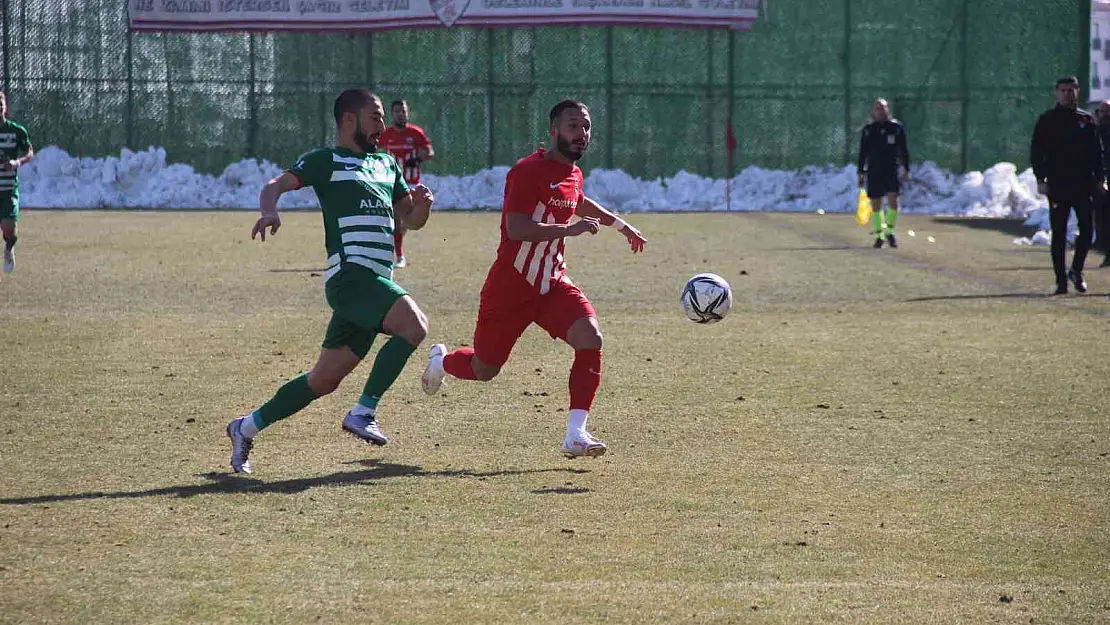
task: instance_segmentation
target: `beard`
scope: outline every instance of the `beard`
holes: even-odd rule
[[[571,161],[577,161],[583,156],[589,143],[580,148],[576,147],[569,141],[558,135],[556,139],[556,151]]]
[[[354,135],[354,139],[356,143],[364,152],[369,153],[376,152],[377,148],[376,144],[377,136],[366,132],[361,125],[361,122],[356,122],[356,127]]]

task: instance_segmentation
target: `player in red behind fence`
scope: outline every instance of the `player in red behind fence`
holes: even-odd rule
[[[565,275],[564,238],[597,233],[602,225],[614,227],[626,238],[634,254],[642,251],[647,239],[635,228],[583,194],[583,174],[576,164],[586,151],[591,139],[591,122],[588,107],[579,101],[563,100],[550,111],[550,145],[519,161],[507,174],[502,214],[500,246],[482,289],[473,345],[448,352],[443,344],[433,346],[421,382],[425,393],[435,394],[448,374],[459,379],[489,381],[497,375],[508,359],[513,347],[528,326],[534,322],[555,338],[563,340],[576,351],[569,378],[570,398],[568,424],[562,451],[569,458],[603,455],[608,449],[605,443],[594,438],[586,429],[586,422],[600,384],[602,357],[602,337],[594,309],[584,293]]]
[[[392,124],[383,131],[379,140],[380,146],[395,158],[403,170],[404,179],[411,188],[421,183],[421,167],[422,163],[433,159],[436,154],[425,132],[421,127],[409,122],[409,106],[405,100],[396,100],[391,103],[391,114]],[[407,268],[408,261],[404,253],[404,236],[407,230],[402,223],[394,229],[395,268]]]

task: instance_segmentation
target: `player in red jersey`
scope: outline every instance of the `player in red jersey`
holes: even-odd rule
[[[386,128],[379,138],[379,146],[393,156],[402,167],[404,180],[412,187],[420,183],[422,162],[432,160],[435,155],[433,147],[422,128],[408,122],[409,116],[409,106],[405,100],[396,100],[391,103],[392,125]],[[403,268],[408,265],[403,249],[403,240],[406,229],[402,225],[394,228],[395,267]]]
[[[576,350],[569,381],[570,405],[567,432],[561,451],[569,458],[604,455],[608,447],[587,432],[585,425],[601,380],[602,338],[595,312],[589,300],[565,275],[564,238],[598,232],[601,225],[612,226],[624,235],[634,253],[642,251],[647,239],[635,228],[583,194],[583,174],[576,164],[591,143],[591,121],[587,106],[579,101],[563,100],[550,111],[550,145],[519,161],[507,174],[501,224],[501,242],[482,290],[473,346],[448,352],[443,344],[433,346],[421,382],[425,393],[436,394],[446,375],[469,380],[490,380],[500,372],[517,340],[532,322]]]

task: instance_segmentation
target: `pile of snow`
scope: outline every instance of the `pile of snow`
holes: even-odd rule
[[[124,148],[119,157],[77,158],[51,145],[38,151],[35,159],[20,171],[23,203],[27,207],[72,208],[244,209],[256,207],[259,188],[282,171],[282,167],[270,162],[247,159],[229,165],[218,177],[197,172],[187,164],[167,164],[164,147],[137,152]],[[1020,173],[1012,163],[1000,163],[984,171],[956,175],[927,162],[913,169],[912,180],[903,188],[902,209],[908,213],[962,216],[1022,218],[1047,231],[1047,198],[1038,194],[1031,169]],[[853,212],[858,191],[855,166],[808,166],[798,170],[772,170],[750,166],[731,180],[731,210],[740,211]],[[726,180],[707,178],[682,171],[668,178],[642,179],[618,170],[593,169],[585,182],[588,194],[618,212],[657,211],[723,211],[729,206]],[[500,166],[465,176],[425,175],[425,181],[437,196],[436,208],[467,210],[497,208],[501,202],[507,167]],[[282,196],[279,206],[286,209],[319,207],[313,192],[307,188]],[[1029,241],[1039,242],[1040,232]]]

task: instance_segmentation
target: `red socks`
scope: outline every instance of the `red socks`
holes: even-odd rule
[[[458,379],[471,380],[476,380],[472,365],[472,360],[474,356],[474,349],[470,347],[464,347],[455,350],[445,355],[443,359],[443,368],[446,373]]]
[[[595,399],[601,381],[602,350],[598,349],[575,350],[575,358],[569,375],[570,408],[589,411]],[[470,347],[463,347],[446,354],[443,359],[443,369],[449,375],[458,379],[469,380],[476,380],[472,365],[475,350]]]
[[[598,349],[575,350],[575,357],[571,369],[569,381],[570,399],[570,409],[590,410],[595,399],[601,378],[602,350]]]
[[[403,249],[403,242],[405,231],[399,227],[395,227],[394,232],[394,239],[395,253],[397,257],[404,256]]]

